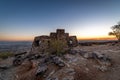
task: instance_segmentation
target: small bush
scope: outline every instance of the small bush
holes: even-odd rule
[[[50,43],[50,53],[57,53],[55,54],[60,55],[66,52],[67,51],[66,47],[67,49],[67,43],[64,42],[60,40],[52,40]]]
[[[14,54],[10,52],[0,52],[0,58],[5,59],[9,57],[15,56],[14,55]]]

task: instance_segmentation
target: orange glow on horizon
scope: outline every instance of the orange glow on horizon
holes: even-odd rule
[[[34,37],[32,36],[0,36],[0,41],[33,41]]]
[[[80,40],[117,40],[115,36],[98,36],[92,37],[92,36],[80,37],[78,35],[77,39]]]
[[[0,36],[1,37],[0,41],[33,41],[33,40],[35,36],[12,36],[10,37],[11,36],[7,37],[3,36],[5,37],[1,36]],[[93,36],[95,37],[91,36],[77,36],[77,39],[80,40],[118,40],[114,37],[116,36]]]

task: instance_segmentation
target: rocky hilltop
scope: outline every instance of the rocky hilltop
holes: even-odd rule
[[[67,33],[65,33],[64,29],[57,29],[56,33],[50,33],[50,36],[39,36],[35,37],[35,38],[32,45],[32,49],[28,52],[19,53],[14,55],[14,57],[11,57],[7,59],[3,60],[0,61],[0,80],[120,80],[120,61],[119,63],[120,55],[120,43],[118,42],[112,42],[104,44],[79,45],[77,40],[76,36],[69,36],[69,34]]]

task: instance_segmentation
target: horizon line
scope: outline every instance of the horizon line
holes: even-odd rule
[[[108,37],[110,38],[104,37],[101,38],[101,37],[98,38],[77,38],[78,42],[80,40],[97,40],[95,41],[100,40],[118,40],[114,37],[110,37],[112,38]],[[4,42],[8,41],[9,42],[13,42],[18,41],[19,43],[19,41],[23,42],[21,41],[26,42],[30,42],[34,40],[35,39],[31,40],[0,40],[0,42]]]

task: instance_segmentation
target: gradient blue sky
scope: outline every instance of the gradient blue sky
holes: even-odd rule
[[[109,28],[113,25],[117,24],[118,21],[120,21],[120,0],[0,0],[0,40],[31,40],[35,37],[33,36],[44,35],[49,35],[49,32],[55,31],[58,28],[63,28],[67,30],[65,31],[70,33],[70,35],[77,35],[78,38],[95,38],[108,37],[108,32],[112,30]]]

